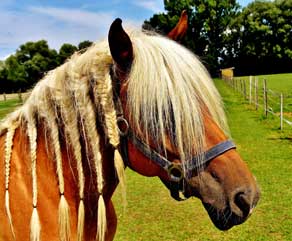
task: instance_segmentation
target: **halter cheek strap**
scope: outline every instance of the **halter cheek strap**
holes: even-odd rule
[[[122,155],[124,162],[125,166],[131,167],[131,163],[129,162],[128,149],[128,141],[132,142],[135,147],[145,156],[152,161],[158,165],[168,173],[169,178],[170,182],[164,181],[164,183],[169,189],[173,198],[180,201],[185,199],[180,198],[179,193],[184,191],[184,183],[191,178],[193,172],[201,169],[207,165],[210,161],[219,156],[232,149],[236,148],[235,144],[230,140],[226,140],[219,143],[208,150],[195,156],[189,161],[184,168],[181,163],[173,163],[153,149],[147,144],[134,134],[129,125],[127,121],[123,116],[121,105],[119,101],[117,101],[119,105],[117,110],[120,110],[119,114],[117,118],[117,122],[119,127],[120,137],[120,151]]]
[[[144,155],[165,170],[169,175],[170,180],[174,182],[180,182],[183,178],[188,179],[190,178],[193,172],[205,166],[213,159],[232,149],[236,148],[235,144],[231,140],[227,140],[219,143],[211,148],[205,152],[197,155],[192,158],[188,163],[189,163],[183,172],[182,164],[178,163],[174,163],[170,161],[166,158],[154,150],[148,145],[135,135],[130,128],[127,121],[123,118],[119,118],[117,122],[124,122],[125,127],[126,125],[125,131],[120,131],[121,139],[121,150],[126,166],[130,166],[128,155],[127,144],[130,140],[136,148]]]

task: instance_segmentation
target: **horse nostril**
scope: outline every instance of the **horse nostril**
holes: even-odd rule
[[[244,192],[238,192],[235,196],[234,198],[234,202],[237,206],[242,212],[243,213],[243,217],[245,217],[249,215],[251,207],[251,202],[248,194]]]

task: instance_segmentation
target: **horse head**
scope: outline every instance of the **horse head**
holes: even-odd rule
[[[235,146],[229,139],[223,110],[220,97],[210,78],[204,68],[193,54],[175,42],[165,38],[149,35],[145,35],[149,40],[151,46],[160,43],[156,48],[144,46],[133,37],[124,31],[121,19],[116,19],[111,26],[108,37],[110,49],[114,62],[112,69],[112,79],[117,87],[116,91],[121,103],[119,121],[122,137],[122,150],[128,166],[135,171],[145,176],[158,176],[170,191],[172,196],[177,200],[181,200],[191,197],[198,197],[202,202],[215,226],[221,230],[226,230],[245,221],[252,212],[259,199],[259,190],[255,178],[236,150]],[[174,38],[172,33],[169,37]]]

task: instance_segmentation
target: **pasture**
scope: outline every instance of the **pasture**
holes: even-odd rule
[[[283,128],[290,128],[291,130],[292,124],[292,74],[278,74],[274,75],[265,75],[253,76],[250,83],[250,76],[238,77],[234,78],[234,81],[229,81],[230,85],[248,99],[251,98],[250,101],[254,107],[254,109],[256,108],[263,113],[267,109],[268,114],[280,118],[281,114],[281,108],[283,115],[284,122],[282,125]],[[264,91],[265,89],[264,84],[264,80],[266,80],[266,97]],[[280,126],[280,119],[276,125],[276,126]],[[267,100],[266,104],[265,97]],[[265,107],[267,103],[267,108]]]
[[[277,92],[281,92],[285,95],[287,95],[292,96],[292,74],[288,73],[290,74],[285,74],[265,75],[261,75],[257,76],[259,80],[259,87],[263,88],[263,79],[266,79],[268,88],[273,90]],[[250,78],[247,76],[243,77],[238,77],[236,78],[248,80]]]
[[[232,135],[243,158],[256,176],[261,187],[261,199],[253,214],[244,224],[237,226],[226,232],[222,232],[216,229],[211,222],[206,212],[198,199],[193,199],[182,202],[177,202],[171,199],[168,192],[158,178],[151,178],[143,177],[127,169],[127,196],[128,206],[124,211],[119,189],[115,192],[114,201],[118,218],[116,241],[195,241],[216,240],[257,241],[264,240],[279,241],[292,240],[292,131],[288,129],[282,132],[275,128],[275,118],[264,118],[254,111],[240,95],[236,93],[220,80],[214,80],[223,97]],[[20,101],[10,100],[5,102],[0,102],[0,118],[17,106]],[[292,83],[290,82],[290,93]],[[285,89],[289,87],[281,87]]]
[[[21,104],[21,101],[17,98],[13,99],[11,99],[4,101],[0,101],[0,119],[1,119],[7,114],[12,111],[16,108]]]

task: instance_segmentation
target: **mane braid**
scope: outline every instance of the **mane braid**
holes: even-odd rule
[[[120,182],[122,193],[124,208],[126,205],[126,196],[125,173],[125,169],[123,160],[118,150],[118,147],[120,143],[120,138],[117,123],[117,116],[115,108],[113,99],[113,95],[112,82],[110,72],[105,72],[104,82],[97,82],[94,86],[95,102],[100,103],[102,111],[104,115],[105,123],[105,127],[106,125],[105,131],[109,139],[109,143],[115,148],[114,155],[114,162],[116,171]],[[105,69],[109,70],[109,66]]]
[[[80,141],[80,134],[78,130],[78,117],[76,112],[72,103],[72,94],[67,88],[63,88],[63,97],[60,101],[62,119],[64,123],[65,130],[67,141],[66,143],[70,144],[73,151],[74,159],[76,160],[78,177],[79,195],[80,200],[79,202],[78,213],[77,236],[78,241],[83,241],[84,224],[85,218],[84,195],[84,185],[85,181],[82,162],[81,146]]]
[[[28,134],[30,146],[31,165],[32,179],[32,203],[33,209],[30,226],[30,240],[33,241],[40,241],[40,230],[41,230],[39,217],[37,209],[37,177],[36,164],[37,158],[36,154],[37,150],[37,132],[35,114],[36,114],[34,108],[30,108],[25,114],[27,125]]]
[[[15,239],[15,235],[13,226],[12,222],[12,218],[10,210],[9,191],[9,184],[10,170],[10,166],[11,156],[13,144],[13,139],[15,132],[16,127],[17,129],[17,124],[16,126],[14,122],[8,130],[6,135],[5,146],[5,190],[6,188],[5,195],[5,207],[9,222],[11,231],[14,239]]]
[[[97,190],[99,195],[98,202],[98,209],[97,232],[97,236],[100,241],[104,241],[107,224],[106,223],[106,216],[105,205],[103,197],[103,188],[104,182],[102,164],[102,158],[100,150],[100,139],[97,131],[96,124],[96,115],[94,107],[89,95],[89,81],[86,77],[82,77],[74,70],[74,66],[72,63],[71,70],[69,70],[69,75],[72,80],[79,80],[80,82],[79,88],[74,91],[75,99],[80,108],[79,107],[80,112],[81,120],[84,125],[86,133],[84,133],[84,136],[87,136],[89,139],[90,146],[93,156],[95,171],[97,179]]]
[[[45,95],[44,102],[47,114],[46,122],[50,130],[52,145],[53,145],[55,160],[56,158],[57,173],[59,185],[60,200],[59,205],[59,231],[60,241],[65,241],[69,240],[70,236],[70,223],[69,218],[70,216],[69,211],[69,207],[64,194],[64,178],[63,173],[61,149],[60,145],[59,134],[58,124],[55,117],[57,116],[54,110],[54,106],[51,100],[50,95],[48,92],[48,89],[46,89],[44,95]]]

